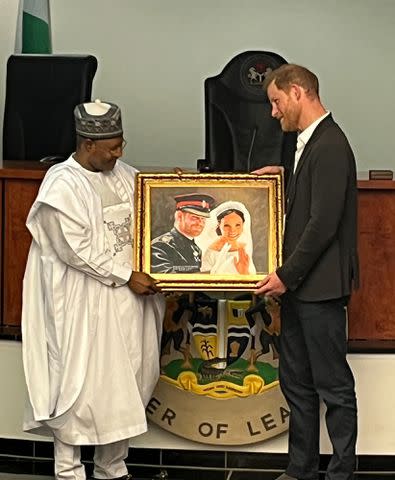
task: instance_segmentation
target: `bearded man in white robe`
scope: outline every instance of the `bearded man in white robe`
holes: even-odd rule
[[[130,479],[125,463],[130,438],[145,432],[147,428],[145,409],[159,375],[159,346],[164,310],[164,300],[152,278],[145,273],[132,270],[132,237],[135,169],[117,159],[122,155],[124,143],[120,109],[115,104],[98,101],[79,105],[75,109],[77,149],[66,161],[49,168],[27,219],[27,226],[33,237],[24,278],[22,323],[23,359],[28,395],[24,426],[25,431],[54,436],[55,474],[58,480],[84,480],[86,476],[80,457],[80,445],[95,445],[93,479]]]

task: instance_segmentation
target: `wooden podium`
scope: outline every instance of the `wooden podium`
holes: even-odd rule
[[[395,181],[384,180],[358,180],[359,200],[359,232],[358,236],[360,263],[360,289],[353,294],[349,308],[348,328],[349,342],[357,350],[364,351],[373,348],[378,351],[385,350],[389,347],[395,349]],[[22,281],[31,238],[25,226],[26,217],[38,191],[41,182],[48,167],[38,162],[12,161],[4,161],[0,173],[0,186],[1,192],[0,201],[1,217],[0,258],[1,282],[0,289],[3,293],[1,300],[1,325],[5,328],[19,328],[21,319],[21,307]]]

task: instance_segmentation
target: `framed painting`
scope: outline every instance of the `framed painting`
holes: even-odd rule
[[[281,265],[281,249],[283,226],[283,179],[281,174],[258,175],[237,173],[183,173],[138,173],[136,181],[136,210],[134,243],[135,269],[146,272],[158,281],[158,285],[165,291],[222,290],[254,290],[256,282]]]

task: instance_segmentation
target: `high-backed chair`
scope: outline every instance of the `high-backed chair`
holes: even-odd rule
[[[266,93],[262,88],[263,81],[267,73],[287,62],[279,54],[263,51],[246,51],[236,56],[227,64],[219,75],[206,79],[204,84],[205,96],[205,134],[206,138],[205,159],[198,161],[198,170],[203,171],[233,171],[248,172],[265,165],[283,165],[286,170],[286,177],[293,165],[293,160],[296,142],[296,135],[282,132],[279,122],[271,117],[271,106]]]
[[[75,149],[75,132],[73,112],[75,105],[91,99],[92,84],[97,68],[97,59],[91,55],[13,55],[8,58],[3,133],[3,158],[7,160],[39,160],[45,158],[54,161],[60,161],[68,157]]]

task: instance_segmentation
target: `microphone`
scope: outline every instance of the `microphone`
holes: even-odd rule
[[[252,138],[250,144],[247,160],[247,172],[251,172],[251,168],[250,164],[252,152],[255,140],[256,135],[258,128],[256,125],[255,127],[252,134]]]

